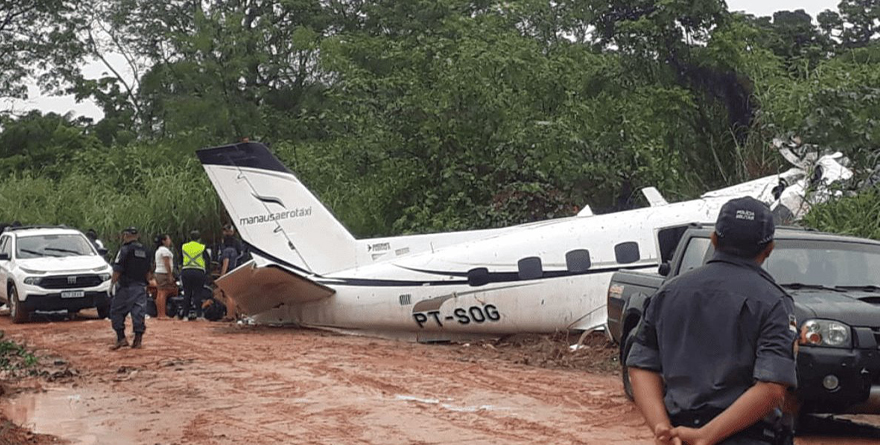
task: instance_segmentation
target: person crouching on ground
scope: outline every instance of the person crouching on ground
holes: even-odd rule
[[[128,227],[123,232],[123,246],[119,251],[113,263],[113,272],[111,280],[111,289],[115,289],[111,304],[110,315],[112,326],[117,336],[117,341],[111,349],[115,350],[127,346],[128,342],[125,335],[125,319],[127,315],[131,314],[134,336],[131,348],[141,348],[143,335],[146,329],[145,320],[147,301],[146,286],[150,279],[150,272],[151,260],[146,248],[138,242],[138,230],[134,227]]]
[[[168,296],[174,294],[176,290],[176,283],[174,278],[172,243],[170,236],[166,234],[162,234],[156,238],[155,265],[155,277],[157,289],[156,294],[157,319],[163,319],[167,318],[166,309],[166,304]]]

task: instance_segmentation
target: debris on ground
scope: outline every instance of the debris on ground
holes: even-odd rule
[[[618,347],[608,340],[603,332],[594,332],[581,337],[572,334],[560,333],[547,335],[529,334],[519,334],[495,339],[466,343],[471,346],[456,348],[465,359],[483,358],[487,354],[493,357],[519,364],[552,369],[571,369],[603,374],[619,374]]]
[[[26,429],[16,425],[0,414],[0,445],[33,445],[60,444],[69,443],[53,436],[40,434],[36,434]]]

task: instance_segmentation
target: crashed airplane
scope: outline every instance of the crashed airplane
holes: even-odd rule
[[[585,331],[603,327],[606,322],[606,293],[612,273],[621,269],[652,270],[670,258],[682,232],[692,222],[714,222],[721,205],[733,197],[752,196],[769,204],[776,215],[787,220],[802,216],[816,199],[828,199],[826,185],[852,176],[839,154],[804,160],[788,152],[787,157],[796,166],[786,172],[704,194],[700,199],[669,204],[654,187],[642,190],[651,207],[594,216],[588,206],[577,216],[496,229],[356,240],[319,200],[263,144],[241,143],[196,152],[253,259],[215,282],[221,290],[236,301],[240,310],[260,323],[279,323],[419,341],[438,341],[518,333],[550,333],[560,331]]]

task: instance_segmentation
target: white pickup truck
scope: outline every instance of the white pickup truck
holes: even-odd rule
[[[66,311],[72,314],[86,308],[97,308],[99,316],[104,319],[109,313],[108,293],[112,269],[102,256],[107,251],[99,252],[80,231],[65,227],[18,227],[6,229],[0,236],[0,301],[7,303],[13,323],[28,322],[31,313],[38,311]]]

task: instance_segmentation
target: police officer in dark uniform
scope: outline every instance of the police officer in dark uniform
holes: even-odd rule
[[[702,445],[715,444],[792,444],[792,432],[782,426],[780,408],[787,390],[796,387],[795,346],[797,330],[792,299],[761,266],[773,249],[774,224],[772,215],[767,206],[751,197],[730,200],[721,208],[712,238],[716,253],[708,264],[669,281],[651,298],[626,363],[630,368],[635,400],[658,443]]]
[[[147,300],[146,287],[150,277],[151,257],[146,248],[138,242],[138,230],[134,227],[128,227],[123,232],[123,246],[119,251],[113,264],[112,286],[115,292],[111,302],[110,316],[113,328],[117,335],[117,342],[111,349],[115,350],[129,345],[125,335],[125,318],[130,312],[135,336],[131,348],[140,348],[142,344],[142,338],[145,331],[145,320]]]

